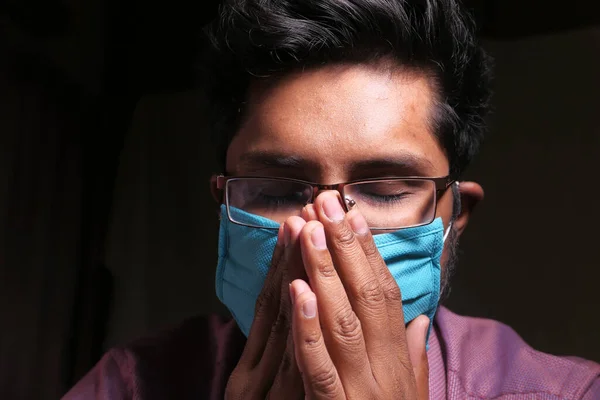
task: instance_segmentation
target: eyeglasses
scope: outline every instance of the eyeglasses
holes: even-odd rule
[[[328,185],[323,185],[300,180],[285,178],[230,176],[217,176],[217,189],[224,190],[228,219],[235,224],[258,228],[279,229],[276,227],[291,216],[300,216],[303,208],[313,202],[319,192],[325,190],[335,190],[340,193],[346,211],[358,207],[372,230],[397,230],[405,228],[426,225],[434,221],[438,199],[455,181],[448,176],[431,178],[422,177],[379,178]],[[259,218],[251,218],[254,214],[271,221],[263,221]],[[250,214],[249,219],[244,216]]]

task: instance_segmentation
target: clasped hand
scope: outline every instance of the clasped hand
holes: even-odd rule
[[[378,251],[365,219],[356,208],[345,213],[335,192],[322,192],[313,204],[306,207],[301,217],[291,217],[281,226],[269,273],[255,307],[255,316],[244,351],[227,384],[227,399],[428,399],[428,368],[425,342],[429,319],[424,316],[418,317],[405,328],[400,291]]]

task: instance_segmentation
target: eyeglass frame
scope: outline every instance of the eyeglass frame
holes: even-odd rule
[[[418,176],[398,177],[385,177],[355,180],[339,183],[327,185],[292,178],[261,176],[228,176],[221,174],[216,177],[216,188],[224,193],[228,220],[236,225],[275,230],[280,228],[266,227],[247,224],[235,221],[231,218],[229,200],[229,194],[227,188],[227,182],[237,180],[270,180],[283,181],[307,185],[313,187],[312,196],[307,204],[313,204],[315,199],[319,192],[326,190],[334,190],[338,192],[343,199],[345,200],[344,189],[347,185],[385,181],[396,180],[421,181],[425,180],[432,181],[435,187],[435,192],[433,210],[437,209],[438,200],[457,180],[448,175],[441,177],[422,177]],[[435,220],[435,213],[433,217],[429,222],[400,228],[397,230],[413,227],[425,226],[431,223]],[[371,228],[372,230],[381,231],[389,230],[394,228]],[[343,201],[343,205],[345,212],[349,211],[346,201]]]

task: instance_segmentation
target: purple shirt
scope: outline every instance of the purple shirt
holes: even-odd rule
[[[575,399],[600,400],[600,364],[572,357],[557,357],[533,350],[510,328],[496,321],[458,316],[441,306],[436,316],[428,353],[430,372],[430,398],[435,400],[452,399],[500,399],[507,400],[530,399]],[[180,326],[155,337],[139,340],[125,347],[112,349],[63,399],[71,400],[120,399],[150,400],[155,399],[223,399],[225,385],[241,354],[245,341],[244,337],[232,320],[211,317],[191,319]]]

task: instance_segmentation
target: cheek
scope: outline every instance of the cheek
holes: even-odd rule
[[[436,218],[441,217],[443,221],[444,226],[444,230],[446,230],[450,221],[452,217],[453,211],[453,203],[452,192],[450,187],[446,192],[438,201],[436,212]]]

